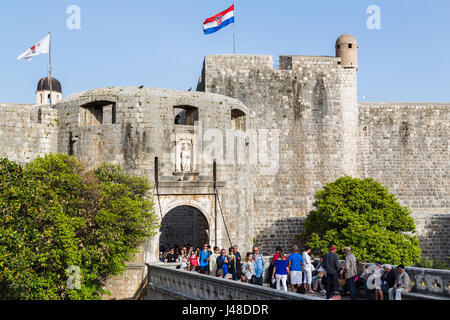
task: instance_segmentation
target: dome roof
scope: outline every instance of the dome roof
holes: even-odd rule
[[[40,79],[38,83],[37,90],[38,91],[46,91],[50,90],[49,81],[49,77],[43,77],[45,78]],[[56,79],[52,77],[52,91],[62,93],[62,87],[60,82]]]
[[[347,44],[351,43],[354,44],[358,44],[356,38],[351,35],[347,34],[343,34],[337,39],[336,44],[336,45],[343,44]]]

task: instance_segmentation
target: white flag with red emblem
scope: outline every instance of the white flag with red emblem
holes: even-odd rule
[[[36,44],[31,47],[25,52],[16,59],[20,60],[24,59],[28,61],[31,61],[33,57],[38,55],[43,54],[49,53],[50,49],[50,34],[44,38]]]

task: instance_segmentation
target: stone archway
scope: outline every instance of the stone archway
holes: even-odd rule
[[[210,237],[210,227],[207,219],[201,211],[192,206],[182,205],[183,206],[178,206],[170,210],[164,217],[161,223],[160,235],[158,244],[164,248],[169,248],[177,246],[180,247],[183,245],[190,244],[196,248],[201,246],[206,243],[209,243]]]

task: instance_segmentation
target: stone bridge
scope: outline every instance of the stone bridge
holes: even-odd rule
[[[158,300],[162,299],[167,300],[323,300],[323,298],[311,295],[304,295],[276,290],[270,288],[234,281],[227,280],[192,272],[175,269],[176,264],[167,264],[157,263],[147,265],[148,271],[148,284],[146,293],[142,295],[142,298],[148,300]],[[413,290],[403,296],[405,300],[450,300],[450,271],[409,267],[405,270],[410,276],[414,284]]]

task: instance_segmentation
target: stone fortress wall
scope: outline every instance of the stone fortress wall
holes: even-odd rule
[[[327,183],[345,175],[363,178],[372,177],[387,186],[413,213],[424,256],[445,261],[450,255],[449,219],[449,103],[357,103],[357,56],[354,51],[344,58],[342,46],[335,57],[309,56],[280,56],[280,67],[274,67],[272,55],[218,55],[205,57],[202,74],[196,92],[130,87],[95,89],[75,94],[57,102],[55,106],[20,104],[0,104],[0,156],[23,163],[50,152],[74,155],[88,167],[93,168],[104,162],[121,164],[129,172],[145,176],[157,187],[154,191],[155,209],[161,219],[183,206],[190,206],[203,214],[206,220],[202,224],[207,230],[210,243],[225,247],[239,243],[241,253],[249,251],[253,243],[257,243],[265,254],[272,253],[276,245],[290,247],[294,236],[302,231],[304,219],[312,208],[315,193]],[[142,261],[155,261],[158,255],[159,235],[142,244]],[[212,159],[217,159],[217,189],[219,202],[215,201],[212,174]],[[337,41],[357,50],[356,40],[346,36]],[[159,159],[159,185],[155,185],[155,156]],[[116,282],[132,291],[130,283],[122,283],[119,277]],[[141,263],[131,272],[143,273]],[[188,149],[192,158],[180,155]],[[169,221],[184,221],[172,217]]]
[[[262,246],[265,252],[271,252],[276,245],[289,246],[293,235],[301,231],[303,220],[311,209],[315,193],[327,183],[345,175],[363,178],[372,177],[387,186],[399,199],[402,204],[410,208],[416,221],[418,237],[421,241],[424,256],[440,260],[448,260],[450,239],[449,230],[450,215],[449,204],[449,118],[450,104],[426,103],[358,103],[356,99],[356,68],[343,68],[340,64],[340,58],[328,57],[280,56],[280,69],[273,67],[272,56],[215,55],[206,57],[198,90],[226,95],[244,102],[253,114],[258,128],[278,129],[280,133],[280,152],[279,171],[274,175],[254,175],[255,231],[256,242]]]
[[[22,164],[28,163],[39,155],[43,155],[57,151],[57,136],[58,130],[57,115],[57,111],[46,106],[39,106],[27,104],[0,103],[0,156]]]
[[[373,177],[388,187],[413,213],[425,256],[442,260],[449,256],[448,199],[449,148],[448,143],[449,121],[449,105],[434,103],[358,103],[355,108],[356,76],[355,69],[344,69],[339,64],[339,57],[280,56],[280,69],[273,68],[272,56],[206,56],[199,89],[236,98],[244,103],[217,95],[209,95],[212,99],[199,99],[209,94],[130,88],[109,88],[93,90],[65,98],[54,110],[44,105],[0,104],[0,155],[24,164],[38,156],[53,152],[72,153],[90,167],[95,167],[104,161],[123,164],[130,171],[147,176],[153,181],[154,157],[160,157],[161,179],[174,194],[180,187],[175,185],[173,155],[174,140],[173,105],[192,105],[200,108],[200,119],[205,127],[220,127],[225,142],[226,136],[225,130],[231,128],[230,109],[243,109],[247,115],[248,128],[268,129],[266,141],[268,148],[279,138],[279,155],[269,155],[277,161],[278,171],[265,174],[253,166],[231,165],[218,165],[219,180],[227,182],[220,193],[223,198],[222,209],[227,212],[226,221],[232,242],[244,244],[247,251],[253,241],[261,245],[264,252],[270,252],[277,244],[289,246],[294,235],[302,231],[304,218],[311,209],[314,195],[324,184],[346,174],[361,177]],[[82,107],[99,101],[115,105],[115,123],[112,123],[112,111],[105,103],[102,126],[88,123]],[[198,178],[211,182],[212,166],[205,163]],[[225,233],[223,222],[219,217],[218,236],[227,247],[229,242]],[[210,236],[215,234],[213,217],[209,216]],[[203,187],[203,192],[212,192],[210,187]]]
[[[170,213],[177,213],[184,205],[193,208],[205,216],[206,223],[202,222],[197,227],[207,227],[209,242],[227,248],[236,242],[243,248],[251,248],[252,242],[253,209],[251,186],[252,168],[246,165],[245,159],[249,158],[250,149],[240,136],[232,116],[235,111],[246,116],[240,120],[240,125],[250,130],[253,126],[253,121],[246,106],[237,100],[220,95],[197,92],[185,92],[172,90],[129,87],[93,89],[70,96],[60,101],[51,109],[47,106],[0,105],[1,156],[25,164],[39,156],[49,153],[64,153],[75,156],[88,168],[94,168],[105,162],[122,165],[128,172],[147,177],[155,188],[155,157],[159,157],[159,185],[154,191],[155,210],[161,221],[166,224],[174,221],[173,217],[163,220]],[[160,234],[139,245],[140,251],[137,259],[129,263],[125,275],[112,277],[105,284],[105,288],[111,291],[113,298],[128,298],[140,287],[145,275],[145,263],[158,260]],[[191,167],[188,173],[180,172],[177,146],[180,141],[191,141],[193,149]],[[197,109],[196,124],[175,124],[176,107]],[[226,150],[228,138],[244,146],[240,154],[232,155],[231,163],[223,161],[220,153],[237,153],[233,150]],[[217,195],[219,204],[215,203],[213,183],[213,159],[217,159]],[[185,220],[175,219],[176,223],[171,225],[171,232],[183,231]],[[236,160],[241,157],[245,158],[243,164]]]
[[[205,215],[209,229],[209,239],[212,244],[216,243],[215,235],[217,230],[217,244],[224,247],[230,246],[222,218],[215,219],[212,170],[212,160],[220,154],[214,154],[215,148],[211,148],[206,137],[201,141],[194,136],[196,130],[200,130],[199,136],[211,134],[216,135],[220,146],[225,146],[227,135],[231,130],[231,114],[234,109],[247,114],[248,110],[241,102],[221,95],[158,89],[141,89],[129,87],[92,90],[71,96],[57,104],[60,124],[58,139],[58,152],[72,154],[89,167],[93,168],[104,162],[121,164],[127,171],[147,177],[155,186],[155,157],[159,157],[159,194],[165,194],[155,198],[155,209],[162,220],[169,211],[179,206],[193,206]],[[232,240],[248,248],[252,245],[251,229],[253,212],[249,182],[253,173],[250,167],[234,162],[225,165],[218,161],[217,169],[218,193],[225,220]],[[181,138],[198,140],[192,142],[197,158],[193,154],[192,174],[182,174],[178,168],[179,164],[175,158],[177,153],[176,146]],[[175,120],[174,106],[187,106],[197,108],[198,125],[176,125]],[[156,260],[159,252],[159,236],[155,236],[147,248],[149,259]],[[252,128],[251,117],[247,117],[247,127]],[[103,110],[104,115],[99,117],[98,110]],[[104,123],[97,123],[100,118]]]
[[[449,188],[450,156],[449,134],[450,130],[450,104],[436,103],[358,103],[359,117],[358,131],[359,135],[358,160],[358,175],[363,178],[371,177],[379,181],[389,188],[390,192],[396,195],[401,203],[410,208],[416,223],[417,232],[424,255],[433,259],[450,261],[450,192]]]
[[[339,64],[340,58],[326,57],[280,56],[280,69],[273,68],[273,56],[218,55],[206,57],[198,89],[213,93],[218,93],[238,99],[246,105],[255,119],[255,126],[260,129],[267,129],[274,135],[266,142],[273,143],[270,139],[279,139],[279,159],[276,170],[268,174],[255,175],[253,179],[254,189],[255,221],[254,230],[256,241],[268,255],[277,244],[287,248],[296,234],[302,230],[303,220],[311,208],[314,195],[325,183],[333,181],[343,175],[356,176],[357,129],[356,69],[343,69]]]

